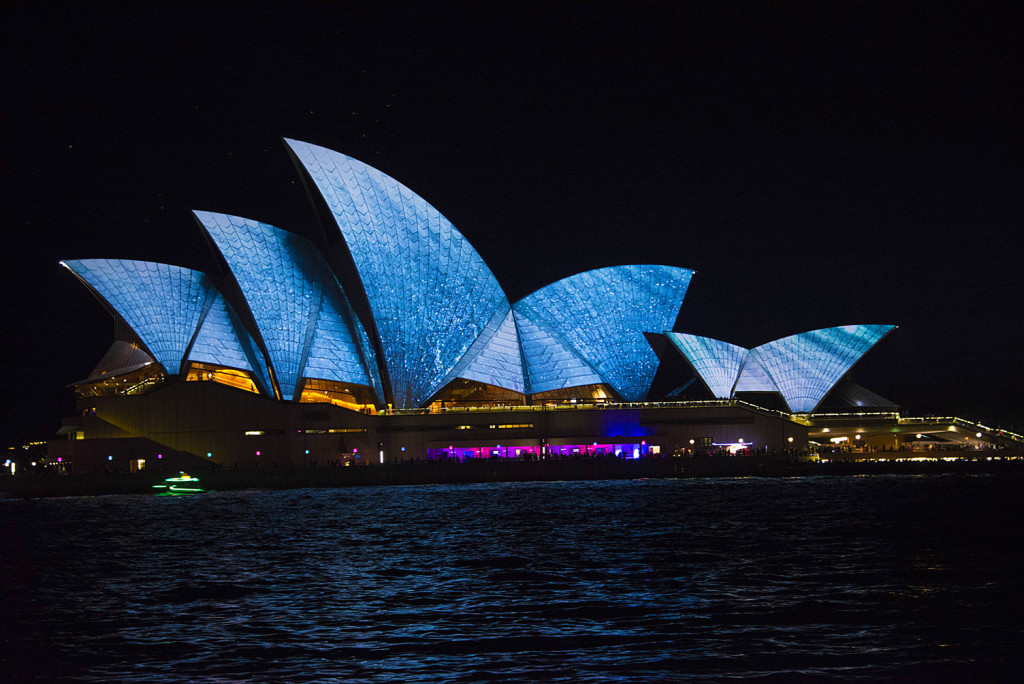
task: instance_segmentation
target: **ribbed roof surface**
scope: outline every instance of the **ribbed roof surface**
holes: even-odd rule
[[[483,259],[455,227],[427,202],[399,182],[376,169],[343,154],[303,142],[286,140],[324,199],[351,254],[368,299],[390,379],[396,408],[420,406],[441,386],[498,311],[509,306],[506,296]]]
[[[628,402],[645,399],[659,361],[643,334],[646,330],[670,330],[677,316],[692,275],[692,270],[658,265],[625,265],[598,269],[574,275],[547,286],[515,303],[516,316],[548,333],[548,337],[569,348],[558,351],[571,363],[571,356],[577,356]],[[524,351],[530,373],[530,383],[535,393],[555,388],[548,375],[553,344],[528,343],[524,339]]]
[[[666,335],[676,348],[680,351],[716,398],[725,399],[730,398],[748,352],[746,348],[710,338],[681,333],[670,332]]]
[[[780,339],[752,349],[750,353],[771,376],[792,411],[797,412],[811,412],[839,380],[875,344],[895,326],[888,325],[849,325],[810,331]]]
[[[304,238],[261,222],[234,216],[197,211],[195,215],[215,243],[228,264],[248,304],[270,359],[282,399],[288,400],[295,397],[308,364],[318,378],[369,385],[371,374],[365,366],[351,316],[346,317],[340,289],[324,260],[312,243]]]
[[[170,374],[180,374],[183,359],[205,311],[216,295],[216,291],[207,277],[201,272],[181,267],[153,262],[112,259],[88,259],[84,260],[67,260],[62,263],[97,292],[133,330],[153,357]]]

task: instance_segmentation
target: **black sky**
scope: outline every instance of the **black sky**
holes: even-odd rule
[[[621,263],[663,263],[696,269],[678,329],[750,346],[809,329],[851,323],[893,323],[901,326],[857,365],[855,379],[915,413],[953,414],[1024,430],[1020,229],[1024,224],[1024,142],[1019,101],[1021,13],[1016,4],[563,2],[453,3],[168,3],[162,9],[140,4],[14,2],[0,10],[0,179],[5,317],[0,369],[3,445],[50,437],[70,404],[66,384],[86,376],[113,338],[113,325],[98,303],[56,263],[62,258],[145,258],[209,271],[215,264],[189,212],[194,208],[238,214],[311,236],[317,220],[280,138],[290,137],[336,149],[377,167],[416,191],[451,220],[489,263],[511,300],[574,272]]]

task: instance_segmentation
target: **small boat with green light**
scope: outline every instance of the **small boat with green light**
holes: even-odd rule
[[[180,472],[178,476],[164,479],[164,484],[152,485],[157,492],[157,496],[166,496],[189,495],[201,493],[204,491],[199,485],[199,479],[184,472]]]

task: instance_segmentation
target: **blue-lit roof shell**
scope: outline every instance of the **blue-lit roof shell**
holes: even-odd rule
[[[324,289],[322,306],[316,322],[303,373],[303,377],[368,385],[373,388],[378,402],[383,403],[383,396],[376,363],[376,357],[367,334],[355,315],[348,301],[332,276],[325,275],[329,286]]]
[[[565,378],[556,374],[561,364],[581,370],[588,367],[600,378],[596,381],[607,383],[626,401],[638,401],[645,398],[658,366],[658,359],[643,335],[644,331],[670,329],[675,321],[693,273],[690,269],[656,265],[625,265],[598,269],[574,275],[547,286],[516,302],[513,306],[523,337],[523,348],[530,376],[529,380],[533,393],[555,389]],[[529,330],[531,325],[546,336],[543,343],[535,331]],[[557,371],[554,377],[546,375],[551,370]]]
[[[211,281],[201,272],[177,266],[152,262],[114,259],[85,259],[60,262],[100,295],[132,329],[154,359],[162,365],[168,374],[175,375],[183,372],[183,361],[206,311],[213,302],[217,293]]]
[[[228,264],[249,307],[266,351],[282,399],[290,400],[298,395],[302,378],[311,377],[379,387],[365,334],[355,320],[333,275],[312,243],[304,238],[261,222],[234,216],[196,211],[195,216],[211,237]]]
[[[260,387],[288,400],[298,397],[303,377],[372,387],[380,403],[391,401],[397,409],[423,405],[451,381],[462,378],[530,395],[604,383],[627,402],[645,399],[659,362],[643,333],[671,329],[694,273],[684,268],[650,265],[617,266],[579,273],[544,287],[512,305],[482,258],[456,228],[422,198],[391,177],[344,154],[299,141],[285,141],[320,192],[340,232],[328,239],[334,249],[345,245],[353,261],[334,251],[336,268],[356,267],[343,281],[355,287],[362,323],[330,267],[312,242],[264,223],[227,215],[196,211],[196,216],[228,263],[244,301],[232,299],[237,311],[201,272],[158,263],[104,259],[61,262],[92,288],[135,333],[148,353],[171,374],[183,373],[189,360],[251,371]],[[795,412],[812,411],[856,361],[894,327],[883,324],[820,329],[770,342],[750,350],[716,340],[679,333],[665,333],[715,395],[724,398],[743,391],[778,391]],[[378,369],[386,370],[390,388],[388,397]]]
[[[733,391],[738,392],[779,392],[779,389],[770,375],[754,356],[748,352],[744,360],[740,373]]]
[[[533,321],[523,307],[513,308],[527,371],[526,380],[529,394],[538,394],[549,391],[587,385],[600,384],[605,381],[594,369],[573,350],[571,344],[561,336],[557,330],[544,323],[538,324]]]
[[[848,325],[811,331],[776,340],[750,350],[750,354],[770,375],[792,411],[797,412],[811,412],[860,358],[894,327],[890,325]]]
[[[467,379],[523,393],[527,392],[517,329],[511,307],[499,308],[482,333],[467,352],[451,371],[440,387],[457,378]]]
[[[303,142],[285,140],[325,200],[351,255],[368,300],[397,409],[422,405],[450,379],[453,370],[494,319],[509,307],[508,299],[483,259],[455,227],[427,202],[399,182],[376,169],[343,154]]]
[[[227,300],[218,292],[201,325],[187,360],[219,365],[251,372],[263,393],[272,395],[271,384],[264,358],[248,332]]]
[[[727,399],[731,397],[748,352],[746,348],[710,338],[683,333],[669,332],[666,336],[683,355],[716,398]]]

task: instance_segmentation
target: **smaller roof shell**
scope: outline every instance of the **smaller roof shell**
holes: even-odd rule
[[[60,263],[89,287],[133,330],[148,352],[172,376],[184,371],[184,362],[200,323],[218,293],[207,276],[201,272],[173,265],[151,262],[114,259],[64,260]]]
[[[690,269],[659,265],[623,265],[592,270],[567,277],[538,290],[512,305],[521,330],[534,326],[547,336],[524,335],[523,345],[533,393],[559,388],[554,385],[565,377],[552,372],[551,366],[566,363],[581,370],[588,367],[599,377],[598,382],[608,383],[625,401],[639,401],[646,397],[658,365],[658,358],[644,337],[644,331],[668,329],[674,324],[693,273]],[[579,380],[594,381],[581,372],[573,384],[590,384]]]

